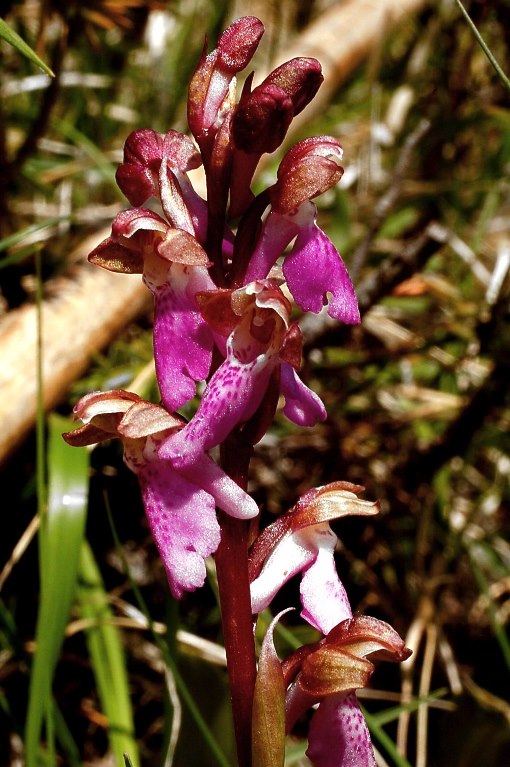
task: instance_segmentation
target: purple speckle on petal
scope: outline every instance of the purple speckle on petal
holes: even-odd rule
[[[346,697],[338,696],[330,696],[322,701],[312,719],[309,734],[309,747],[306,753],[315,767],[376,767],[376,762],[366,723],[358,704],[354,691]]]
[[[214,552],[219,544],[220,536],[219,526],[216,518],[214,498],[187,479],[172,471],[171,467],[157,460],[148,463],[139,476],[144,504],[151,531],[166,570],[171,591],[176,598],[180,598],[184,591],[191,591],[203,585],[206,574],[204,559]]]

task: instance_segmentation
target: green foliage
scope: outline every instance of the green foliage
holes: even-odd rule
[[[58,733],[55,720],[55,708],[51,688],[51,682],[61,648],[75,592],[81,547],[83,540],[87,500],[87,486],[88,464],[86,452],[77,453],[64,443],[61,437],[62,431],[69,430],[69,422],[54,415],[51,419],[48,449],[48,464],[49,474],[47,507],[40,520],[39,538],[40,576],[40,597],[35,640],[36,646],[31,675],[26,730],[26,767],[34,767],[38,764],[41,734],[44,722],[48,744],[48,763],[54,762],[55,738]],[[76,747],[67,748],[69,758],[76,764]]]
[[[2,19],[0,19],[0,38],[4,40],[15,48],[21,55],[25,57],[37,66],[48,75],[53,77],[55,75],[52,71],[20,36]]]
[[[110,749],[117,764],[121,764],[124,752],[129,755],[131,767],[139,765],[138,747],[134,735],[134,727],[125,656],[118,630],[114,623],[114,615],[109,605],[109,598],[102,581],[101,575],[89,545],[84,541],[81,551],[80,560],[79,582],[76,595],[78,613],[84,622],[87,647],[96,680],[101,707],[108,719]]]
[[[506,88],[510,90],[510,81],[504,71],[499,64],[489,47],[473,22],[466,9],[460,0],[455,0],[460,9],[464,17],[474,34],[480,46],[497,73],[499,78]]]

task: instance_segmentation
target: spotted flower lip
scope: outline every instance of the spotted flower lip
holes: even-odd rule
[[[258,514],[257,504],[206,455],[201,456],[195,472],[177,471],[170,465],[160,460],[157,454],[157,447],[165,437],[183,428],[184,421],[158,405],[145,401],[135,394],[121,390],[93,392],[80,399],[74,410],[75,416],[85,424],[81,428],[63,435],[66,442],[74,446],[82,446],[113,438],[119,438],[123,441],[125,462],[138,477],[145,509],[151,531],[166,571],[171,592],[176,598],[203,585],[206,574],[204,559],[215,551],[220,541],[220,531],[215,512],[216,503],[226,513],[241,519],[251,518]]]
[[[200,454],[221,443],[237,425],[249,421],[261,404],[274,370],[281,369],[281,392],[288,400],[283,412],[290,418],[304,425],[310,425],[327,416],[321,400],[299,380],[294,369],[288,360],[297,365],[296,350],[296,327],[290,327],[290,304],[277,286],[269,281],[252,282],[240,290],[216,292],[200,296],[202,312],[217,332],[230,332],[226,341],[226,358],[208,382],[196,414],[183,431],[167,440],[160,450],[161,457],[169,459],[176,466],[192,465]]]
[[[395,630],[385,622],[368,616],[359,615],[342,620],[318,645],[306,648],[299,661],[299,670],[292,668],[293,660],[284,663],[284,676],[298,672],[287,691],[287,722],[289,728],[295,718],[312,705],[319,703],[311,721],[307,754],[315,767],[343,767],[347,764],[356,767],[375,767],[376,763],[366,723],[356,699],[355,690],[367,686],[374,669],[372,661],[381,660],[399,663],[408,658],[411,653]]]

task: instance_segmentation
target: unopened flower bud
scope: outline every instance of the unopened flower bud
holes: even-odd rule
[[[272,152],[280,146],[286,134],[294,114],[292,100],[284,90],[278,86],[265,82],[245,98],[241,97],[233,123],[233,131],[235,147],[249,154],[259,155]]]
[[[235,20],[221,36],[216,49],[206,55],[205,51],[194,74],[189,87],[188,110],[188,121],[190,129],[200,143],[202,136],[214,126],[223,103],[228,93],[230,84],[234,76],[248,65],[257,47],[264,30],[263,24],[255,17],[248,16]]]
[[[171,129],[165,136],[149,129],[143,129],[132,132],[127,138],[124,148],[124,159],[117,169],[116,176],[117,184],[133,206],[141,206],[152,196],[159,196],[158,176],[163,157],[167,163],[168,169],[183,172],[199,167],[201,163],[200,155],[196,147],[190,138],[184,134]]]
[[[249,154],[259,154],[272,152],[282,143],[292,119],[313,99],[323,79],[319,62],[314,59],[296,58],[285,63],[270,73],[266,79],[250,93],[249,91],[250,79],[245,87],[236,112],[233,124],[234,141],[237,148]]]
[[[234,75],[247,66],[254,54],[264,31],[264,26],[258,18],[253,16],[245,16],[234,21],[223,33],[218,42],[218,66]]]
[[[298,208],[304,201],[313,199],[332,187],[339,181],[343,174],[343,169],[339,164],[343,154],[340,144],[333,138],[329,136],[321,136],[303,140],[292,147],[282,160],[278,170],[278,181],[270,191],[272,209],[280,213],[287,213]]]
[[[316,59],[299,57],[290,60],[278,67],[270,73],[264,82],[282,88],[292,100],[294,115],[299,114],[313,99],[323,81],[322,69],[320,64]]]

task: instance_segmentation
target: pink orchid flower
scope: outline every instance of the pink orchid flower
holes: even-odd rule
[[[294,722],[312,706],[319,704],[312,717],[308,734],[309,745],[306,753],[314,767],[376,767],[376,761],[367,726],[357,700],[355,691],[367,686],[375,668],[372,661],[402,662],[410,656],[411,652],[396,631],[386,623],[373,617],[360,615],[354,617],[350,614],[328,632],[327,636],[314,647],[301,648],[283,664],[284,681],[288,684],[286,696],[286,725],[289,732]]]
[[[267,607],[284,584],[298,573],[302,574],[300,591],[302,606],[302,617],[317,630],[325,634],[341,620],[350,616],[350,605],[335,567],[334,554],[337,538],[329,524],[333,520],[353,515],[373,516],[379,512],[379,503],[362,500],[356,496],[363,488],[346,482],[336,482],[306,492],[294,507],[262,531],[250,551],[250,572],[252,607],[253,613],[257,614]]]
[[[196,382],[206,379],[210,368],[214,340],[209,327],[202,316],[195,298],[197,292],[215,288],[208,272],[208,256],[195,238],[185,231],[171,227],[162,217],[148,209],[135,208],[120,212],[112,223],[112,235],[95,248],[89,256],[90,262],[112,271],[130,273],[143,273],[143,279],[154,295],[154,352],[157,376],[163,404],[170,411],[177,410],[195,395]]]
[[[265,278],[290,243],[296,238],[289,252],[284,256],[283,271],[288,287],[296,302],[303,310],[318,313],[327,303],[329,316],[348,324],[357,324],[360,320],[356,296],[345,266],[334,245],[316,223],[316,206],[310,201],[336,184],[344,172],[338,163],[342,157],[342,150],[339,143],[330,136],[320,136],[303,140],[289,150],[280,164],[276,184],[260,196],[264,199],[259,207],[264,211],[266,199],[271,206],[244,276],[245,281]]]
[[[165,136],[148,129],[133,131],[127,138],[124,148],[124,159],[117,169],[116,178],[118,185],[133,206],[139,207],[152,197],[159,199],[166,216],[173,225],[201,238],[205,233],[206,225],[206,204],[195,192],[187,175],[188,171],[198,168],[202,163],[200,153],[191,139],[184,134],[171,129]]]
[[[241,519],[250,519],[258,514],[257,504],[206,455],[201,456],[196,465],[196,471],[177,470],[158,456],[158,447],[168,436],[181,430],[185,424],[180,418],[169,413],[162,407],[146,401],[134,394],[121,390],[94,392],[82,398],[74,408],[74,415],[85,425],[64,435],[64,439],[73,446],[82,446],[117,437],[123,441],[125,463],[138,477],[146,514],[152,534],[165,568],[171,592],[177,598],[181,598],[185,591],[192,591],[202,586],[206,577],[205,558],[215,552],[220,542],[220,529],[216,518],[215,505],[231,516]]]
[[[221,443],[236,426],[248,422],[262,403],[273,375],[279,376],[281,392],[286,400],[284,414],[299,425],[312,425],[326,417],[326,411],[319,397],[301,382],[295,370],[299,368],[301,337],[297,325],[290,325],[290,304],[277,285],[270,281],[257,281],[235,291],[227,290],[201,294],[197,297],[203,314],[217,335],[226,337],[226,357],[208,382],[196,414],[182,431],[167,440],[160,450],[160,457],[170,459],[174,466],[192,465],[202,453]]]
[[[286,719],[288,732],[306,710],[319,703],[310,726],[308,755],[315,767],[376,767],[368,730],[354,691],[368,683],[373,667],[364,656],[387,650],[385,659],[400,661],[409,655],[400,637],[385,623],[364,616],[354,619],[344,587],[338,576],[333,556],[337,540],[328,522],[349,515],[373,515],[378,513],[378,504],[360,500],[356,495],[362,488],[349,483],[337,482],[306,493],[294,508],[263,531],[250,551],[250,570],[252,610],[255,615],[268,606],[283,584],[296,574],[301,573],[300,592],[303,618],[327,638],[316,646],[303,647],[283,665],[286,681]]]

